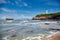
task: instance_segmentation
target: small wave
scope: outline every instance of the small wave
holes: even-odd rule
[[[38,36],[33,36],[22,39],[23,40],[46,40],[46,35],[42,34],[38,34]]]
[[[4,25],[21,25],[19,24],[1,24]]]
[[[51,40],[49,38],[57,34],[59,35],[60,33],[60,31],[56,32],[54,32],[49,35],[42,34],[38,34],[38,37],[37,35],[35,36],[34,36],[27,37],[21,40]]]
[[[60,34],[60,31],[55,32],[51,33],[51,35],[48,35],[47,38],[48,38],[56,34]]]

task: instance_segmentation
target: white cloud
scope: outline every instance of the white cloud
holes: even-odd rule
[[[12,5],[14,5],[14,3],[10,1],[6,2]]]
[[[8,3],[4,0],[0,0],[0,4],[3,3]]]
[[[12,10],[4,8],[0,8],[2,11],[7,12],[16,12],[16,10]]]
[[[15,3],[18,4],[20,3],[16,1]]]
[[[27,13],[31,13],[31,11],[24,11]]]
[[[23,0],[19,0],[17,1],[21,1]]]
[[[2,15],[1,18],[1,19],[12,18],[11,16]]]
[[[13,5],[14,5],[14,3],[10,3]]]
[[[16,0],[18,1],[13,1],[17,4],[18,4],[23,1],[19,0]]]
[[[28,6],[28,4],[24,2],[24,6]]]
[[[16,19],[31,19],[33,17],[31,16],[26,16],[22,14],[20,14],[20,15],[15,13],[10,15],[6,14],[8,15],[5,14],[1,14],[0,20],[1,19],[11,18]]]
[[[27,6],[29,5],[25,2],[20,1],[15,1],[15,4],[19,6]],[[19,3],[21,2],[21,4]]]
[[[31,16],[26,16],[22,14],[23,15],[20,15],[16,18],[21,19],[31,19],[33,17]]]
[[[7,18],[8,17],[4,16],[2,17],[0,18],[3,19]]]
[[[11,3],[9,0],[8,3]]]

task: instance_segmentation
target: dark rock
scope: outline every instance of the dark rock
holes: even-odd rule
[[[6,20],[14,20],[11,18],[6,18]]]
[[[27,32],[33,33],[33,30],[28,30]]]
[[[10,37],[16,37],[18,35],[14,34]]]
[[[49,28],[51,29],[49,30],[55,30],[60,31],[60,29]]]
[[[47,19],[59,20],[60,20],[60,15],[55,15],[57,16],[54,16],[50,18]]]
[[[44,23],[47,25],[49,25],[49,23]]]

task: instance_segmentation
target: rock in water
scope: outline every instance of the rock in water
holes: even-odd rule
[[[16,37],[18,35],[15,34],[10,37]]]

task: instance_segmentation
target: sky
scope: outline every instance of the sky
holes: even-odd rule
[[[60,12],[60,0],[0,0],[0,19],[11,18],[18,19],[27,18],[31,18],[37,15],[38,14],[44,14],[47,9],[48,11],[48,13]]]

